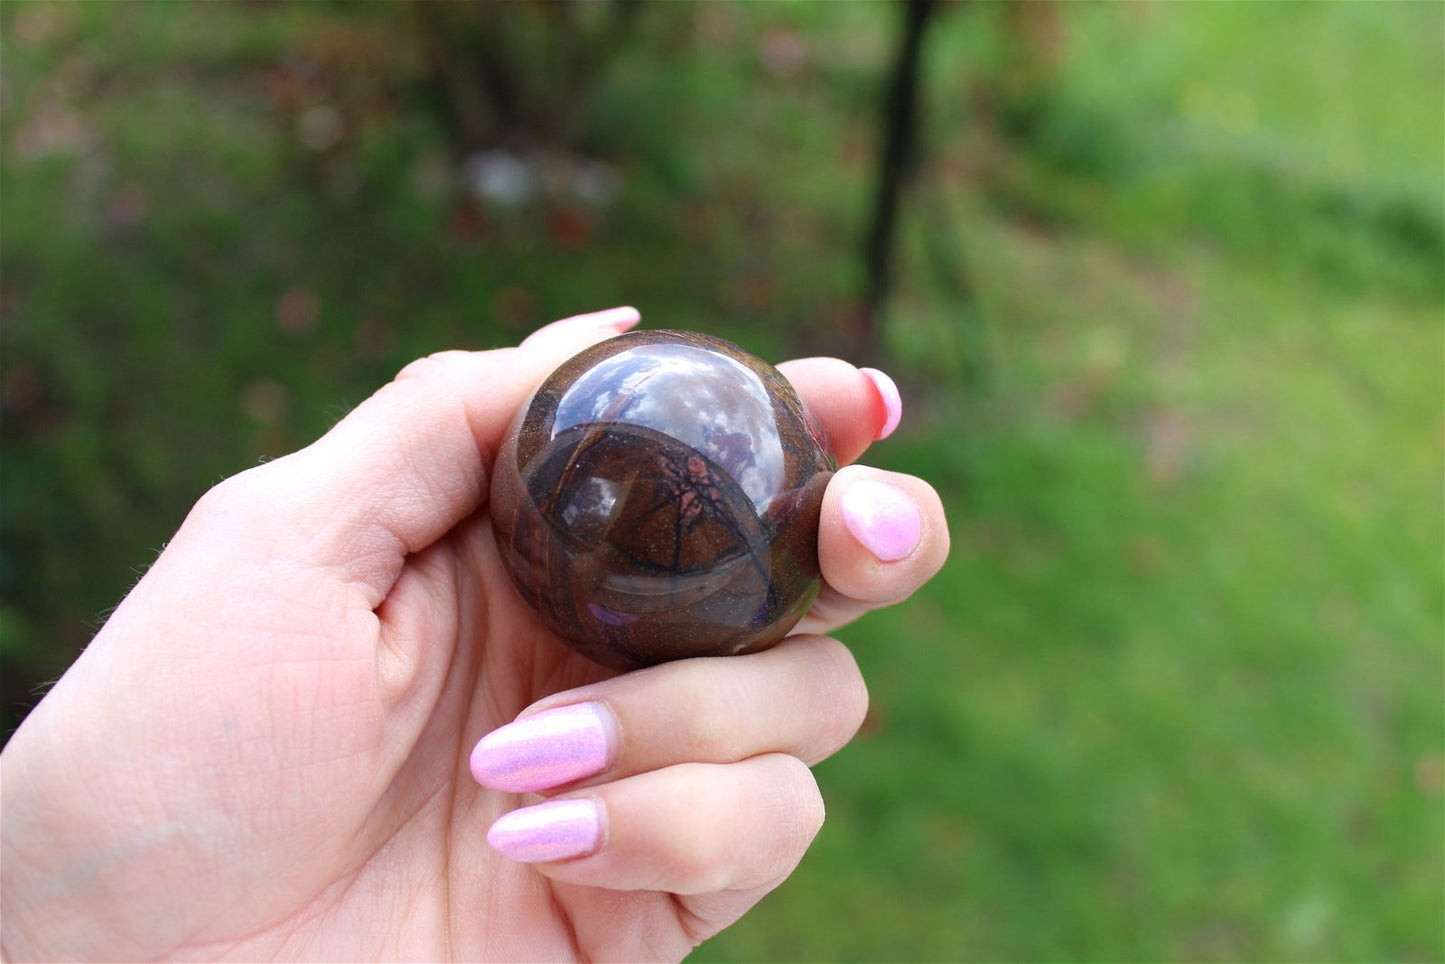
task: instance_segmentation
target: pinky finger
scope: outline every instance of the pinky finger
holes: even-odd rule
[[[493,825],[487,839],[502,855],[537,865],[537,870],[555,880],[606,889],[663,891],[683,895],[711,894],[723,891],[758,891],[735,913],[739,914],[794,869],[823,823],[823,804],[810,770],[795,757],[774,752],[731,764],[680,764],[622,779],[508,813]]]

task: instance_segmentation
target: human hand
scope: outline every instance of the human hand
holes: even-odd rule
[[[535,385],[569,355],[637,323],[631,308],[558,321],[511,350],[441,353],[414,363],[310,447],[232,477],[208,492],[101,632],[15,734],[0,758],[5,959],[676,959],[738,917],[791,872],[821,824],[823,808],[808,766],[842,747],[862,722],[867,692],[850,654],[825,634],[872,608],[904,599],[941,566],[949,543],[940,500],[922,480],[852,465],[837,472],[826,493],[819,539],[824,592],[788,640],[762,654],[671,663],[620,676],[584,660],[545,630],[506,583],[486,512],[488,469],[513,415]],[[782,365],[846,466],[898,415],[881,382],[839,360],[810,358]],[[506,816],[491,835],[512,860],[486,844],[487,827],[526,801],[521,790],[579,802]],[[490,737],[472,760],[475,743],[525,710],[524,720]]]

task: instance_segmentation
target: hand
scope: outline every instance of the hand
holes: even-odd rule
[[[821,824],[824,809],[807,766],[841,748],[862,721],[867,693],[848,650],[822,635],[876,606],[902,600],[941,566],[948,537],[938,497],[919,479],[854,466],[838,471],[825,497],[819,551],[827,587],[794,635],[768,653],[678,662],[619,676],[587,662],[545,631],[516,597],[501,570],[486,509],[487,470],[511,418],[533,387],[564,358],[637,322],[630,308],[555,322],[513,350],[441,353],[414,363],[310,447],[222,482],[199,501],[175,537],[79,659],[18,730],[3,753],[3,948],[6,959],[674,959],[730,923],[791,872]],[[820,422],[842,464],[853,461],[899,409],[882,398],[891,383],[829,358],[781,365]],[[492,833],[504,855],[486,844],[487,827],[523,802],[514,790],[553,792],[580,803],[507,817]],[[474,760],[486,789],[468,773],[473,744],[526,709],[523,721],[488,739]],[[548,727],[571,731],[571,745],[537,742]]]

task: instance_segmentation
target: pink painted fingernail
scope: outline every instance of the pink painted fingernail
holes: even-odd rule
[[[488,843],[503,856],[519,862],[530,863],[570,859],[590,853],[598,847],[601,836],[601,819],[598,803],[590,798],[551,801],[510,812],[497,820],[487,833]]]
[[[875,438],[879,440],[886,438],[899,426],[902,414],[902,402],[900,393],[893,379],[882,371],[874,368],[862,368],[858,370],[866,375],[873,383],[883,403],[885,411],[884,421]]]
[[[847,528],[860,543],[883,562],[898,561],[910,555],[918,545],[921,534],[921,518],[912,500],[895,486],[875,481],[861,480],[851,484],[843,494],[841,504],[843,519]]]
[[[620,332],[635,326],[640,320],[640,314],[637,309],[629,306],[621,306],[596,312],[574,316],[549,323],[531,334],[521,342],[524,346],[536,339],[550,336],[555,333],[572,329],[587,331],[599,328],[612,328]]]
[[[598,702],[585,702],[543,711],[522,717],[484,736],[475,747],[470,758],[471,773],[478,782],[490,788],[515,793],[533,792],[563,785],[600,772],[608,766],[615,723],[608,710]]]

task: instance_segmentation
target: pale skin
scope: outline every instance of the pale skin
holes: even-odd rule
[[[628,308],[553,323],[513,350],[444,353],[416,362],[309,448],[234,476],[208,493],[100,633],[11,739],[0,759],[4,959],[675,960],[735,920],[791,873],[822,824],[823,805],[809,767],[844,746],[862,722],[868,696],[851,653],[827,634],[871,609],[904,599],[939,569],[948,551],[944,514],[935,492],[920,479],[853,465],[836,474],[825,498],[819,546],[826,588],[792,636],[765,654],[685,661],[619,676],[582,659],[545,630],[517,598],[501,570],[486,510],[487,472],[512,415],[543,376],[568,356],[637,322]],[[484,789],[470,776],[467,759],[476,740],[524,712],[582,700],[603,701],[619,721],[620,744],[607,771],[547,795],[590,795],[601,802],[608,830],[597,853],[556,863],[516,864],[489,848],[484,835],[496,817],[536,799]],[[782,364],[846,465],[864,453],[884,418],[876,389],[854,366],[829,358]],[[860,478],[894,485],[919,509],[922,537],[907,558],[881,562],[840,521],[841,494]]]

